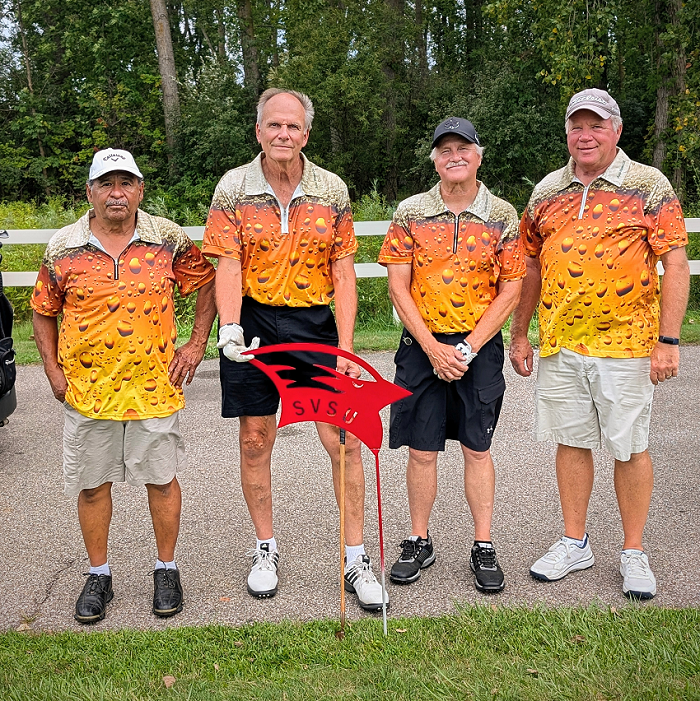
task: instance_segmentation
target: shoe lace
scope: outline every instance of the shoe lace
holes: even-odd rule
[[[172,589],[176,589],[176,583],[174,574],[175,570],[164,569],[163,568],[155,570],[156,575],[161,579],[160,585]]]
[[[97,574],[86,573],[83,575],[88,577],[88,587],[85,593],[88,595],[93,595],[101,593],[105,590],[104,589],[101,583]]]
[[[634,553],[627,556],[627,562],[626,566],[627,570],[627,576],[635,578],[649,578],[649,568],[641,554]]]
[[[373,572],[370,562],[362,561],[358,559],[349,566],[347,573],[348,574],[354,571],[357,572],[358,577],[366,584],[368,584],[377,582],[376,577]]]
[[[570,552],[575,546],[573,544],[563,540],[560,540],[553,545],[543,557],[542,559],[548,563],[555,564],[568,556]]]
[[[479,548],[475,552],[474,558],[475,558],[477,565],[479,569],[495,570],[497,565],[497,559],[495,549],[491,548]]]
[[[275,558],[276,551],[270,551],[259,549],[252,549],[246,552],[246,557],[253,557],[253,567],[259,570],[273,571],[276,569]]]
[[[399,559],[402,561],[411,560],[419,553],[422,547],[419,545],[419,541],[407,539],[401,542],[400,547],[402,550],[401,555]]]

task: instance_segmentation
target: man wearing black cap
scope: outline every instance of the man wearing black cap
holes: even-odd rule
[[[615,459],[614,482],[625,538],[619,566],[625,596],[647,600],[656,594],[656,581],[641,543],[653,489],[653,469],[647,447],[654,385],[678,375],[679,335],[688,295],[689,271],[684,248],[688,241],[679,201],[666,177],[657,169],[631,161],[617,145],[623,128],[618,103],[605,91],[591,87],[572,96],[566,114],[567,143],[571,157],[567,165],[544,178],[535,188],[520,224],[527,257],[527,277],[511,329],[510,360],[520,376],[532,374],[533,350],[527,338],[528,325],[539,300],[540,347],[536,391],[537,440],[557,443],[556,470],[565,532],[529,570],[535,579],[555,582],[571,572],[591,567],[595,560],[586,528],[586,516],[594,478],[593,450],[604,446]],[[657,266],[660,258],[664,268],[661,297]]]
[[[395,382],[413,393],[391,407],[390,448],[409,447],[407,482],[412,534],[401,543],[402,554],[389,573],[394,583],[414,583],[436,558],[427,524],[437,492],[437,452],[445,450],[445,439],[459,440],[463,452],[465,493],[474,522],[474,543],[470,553],[470,564],[479,592],[500,592],[505,582],[490,536],[496,474],[489,450],[501,407],[505,384],[502,371],[504,356],[501,328],[517,304],[526,267],[515,208],[495,196],[476,178],[483,152],[475,127],[466,119],[451,117],[436,127],[430,155],[441,181],[430,190],[400,202],[379,255],[379,262],[388,268],[390,297],[405,327],[395,359],[397,368]]]

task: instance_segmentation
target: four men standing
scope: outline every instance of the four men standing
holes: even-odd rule
[[[647,447],[653,385],[678,374],[678,337],[688,295],[687,239],[679,203],[667,179],[657,170],[631,161],[617,146],[622,127],[619,108],[607,92],[590,89],[573,96],[565,117],[570,162],[537,185],[519,225],[514,207],[495,196],[476,178],[483,151],[471,122],[451,116],[435,129],[431,155],[440,183],[400,203],[378,258],[388,269],[390,297],[405,327],[396,356],[396,382],[413,393],[391,407],[390,448],[408,445],[407,486],[412,530],[391,570],[392,582],[414,583],[436,557],[427,525],[437,491],[437,454],[448,439],[459,440],[464,458],[465,495],[475,524],[469,563],[479,592],[500,592],[506,584],[490,537],[496,477],[490,449],[504,394],[502,327],[515,307],[509,356],[516,371],[525,377],[533,371],[533,352],[526,335],[530,319],[539,301],[540,345],[536,404],[537,438],[558,443],[556,468],[564,521],[564,536],[530,568],[533,577],[551,582],[595,562],[586,531],[586,513],[593,482],[592,450],[603,444],[615,457],[615,485],[625,538],[620,567],[625,595],[652,598],[657,587],[641,542],[654,479]],[[79,517],[91,568],[74,617],[83,624],[101,620],[113,595],[107,553],[112,481],[147,487],[157,546],[153,613],[169,617],[182,609],[183,593],[173,555],[179,527],[180,491],[175,473],[185,457],[176,414],[184,405],[181,384],[192,380],[218,309],[222,416],[240,418],[240,481],[257,536],[246,588],[253,597],[268,598],[277,593],[279,554],[273,528],[271,469],[279,395],[269,378],[247,362],[246,350],[276,343],[315,342],[351,351],[357,303],[353,261],[357,247],[347,188],[339,177],[312,164],[301,152],[309,137],[314,111],[307,95],[271,88],[260,97],[255,131],[262,150],[254,161],[226,173],[216,188],[205,231],[203,253],[218,260],[214,295],[214,270],[178,225],[138,210],[143,194],[143,178],[130,153],[112,149],[96,153],[86,191],[94,209],[50,240],[32,299],[36,340],[54,396],[65,404],[64,467],[67,494],[77,494]],[[347,435],[345,585],[368,611],[382,608],[382,593],[363,545],[365,483],[359,441]],[[176,351],[172,293],[175,283],[183,294],[200,289],[191,341]],[[339,435],[333,425],[316,423],[320,439],[330,457],[335,491],[339,495]],[[361,375],[357,365],[331,355],[307,359],[352,377]],[[656,259],[665,267],[660,303]]]

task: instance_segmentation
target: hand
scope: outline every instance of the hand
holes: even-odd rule
[[[655,385],[666,380],[677,376],[679,365],[679,346],[661,343],[657,343],[652,351],[651,358],[650,380]]]
[[[444,344],[435,341],[434,345],[427,349],[426,352],[434,369],[435,374],[442,380],[449,382],[460,379],[467,371],[469,367],[464,361],[464,355],[452,345]]]
[[[177,349],[169,367],[169,377],[171,382],[175,387],[180,388],[185,379],[188,386],[191,383],[194,377],[196,369],[203,358],[206,350],[206,343],[202,344],[191,339],[181,347]]]
[[[509,353],[509,358],[516,373],[524,377],[528,377],[532,374],[533,368],[533,349],[527,337],[511,337]]]
[[[251,342],[250,346],[246,347],[242,327],[234,322],[221,327],[219,331],[219,340],[217,344],[218,348],[223,350],[224,355],[229,359],[236,362],[246,362],[252,359],[252,356],[241,355],[249,350],[253,350],[258,348],[260,344],[260,337],[254,337]]]
[[[336,369],[338,373],[354,378],[359,378],[361,374],[361,369],[355,362],[338,356]]]
[[[50,386],[55,398],[61,403],[65,403],[65,397],[68,385],[64,374],[61,368],[58,366],[50,371],[46,369],[46,374],[50,384]]]

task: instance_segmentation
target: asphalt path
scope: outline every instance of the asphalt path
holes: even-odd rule
[[[183,488],[183,514],[177,557],[186,594],[184,612],[166,621],[151,615],[152,569],[156,554],[145,490],[116,484],[109,556],[116,594],[97,630],[129,628],[157,630],[172,626],[337,618],[339,611],[338,515],[332,491],[329,462],[309,422],[280,429],[272,460],[275,532],[281,551],[279,594],[262,602],[247,595],[248,551],[256,543],[240,486],[237,421],[220,418],[218,361],[205,361],[187,392],[187,406],[180,416],[190,465],[178,475]],[[506,360],[507,391],[492,450],[497,474],[493,538],[507,581],[503,593],[487,597],[476,592],[467,561],[474,530],[463,493],[463,465],[458,444],[452,444],[439,459],[439,491],[430,524],[438,558],[416,584],[400,586],[388,584],[390,599],[389,617],[441,615],[465,603],[562,606],[597,604],[624,607],[618,561],[623,536],[613,488],[612,459],[603,451],[595,452],[596,476],[589,512],[589,531],[596,562],[592,569],[573,574],[556,583],[540,583],[529,577],[528,568],[563,533],[554,469],[554,446],[532,440],[534,380],[517,377]],[[62,407],[53,398],[40,366],[24,366],[17,371],[18,408],[7,426],[0,429],[0,629],[80,630],[73,618],[74,603],[89,565],[78,525],[75,499],[62,495]],[[699,453],[700,347],[682,347],[680,376],[657,387],[649,445],[655,468],[655,485],[645,542],[658,583],[658,596],[647,605],[678,607],[700,605],[700,487]],[[384,448],[380,453],[387,570],[398,555],[398,543],[410,533],[405,478],[406,451]],[[365,542],[379,575],[379,551],[373,454],[365,452],[367,486]],[[388,379],[393,377],[392,353],[370,353],[363,356]],[[351,594],[347,600],[348,620],[366,616]],[[386,445],[388,410],[383,411]]]

